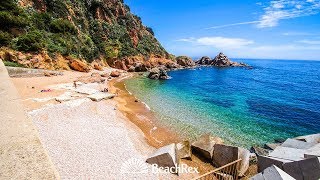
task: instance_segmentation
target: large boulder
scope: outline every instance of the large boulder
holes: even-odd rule
[[[87,63],[84,62],[76,59],[70,59],[69,64],[70,68],[76,71],[85,72],[89,72],[90,70],[90,68]]]
[[[154,152],[154,154],[147,158],[146,162],[152,165],[156,164],[158,167],[169,168],[175,168],[178,162],[176,155],[176,146],[175,144],[171,144],[160,148]]]
[[[135,72],[146,72],[148,70],[145,64],[138,62],[134,64],[135,70]]]
[[[112,71],[110,74],[111,77],[118,77],[122,74],[118,71]]]
[[[282,170],[276,166],[274,165],[271,166],[267,168],[262,172],[250,178],[250,180],[295,180],[295,179]]]
[[[218,167],[220,167],[230,163],[239,159],[241,159],[240,165],[238,167],[239,176],[244,176],[244,173],[248,170],[249,166],[250,155],[250,151],[247,150],[243,148],[231,146],[220,144],[215,144],[214,147],[213,159],[213,163]]]
[[[189,57],[185,56],[178,56],[177,58],[176,56],[176,61],[178,65],[180,65],[184,67],[190,67],[195,66],[195,62]]]
[[[178,158],[182,159],[186,159],[191,160],[192,151],[191,150],[191,146],[189,141],[183,141],[181,142],[176,145],[177,147],[177,152]]]
[[[320,164],[318,158],[308,158],[310,159],[306,159],[283,164],[283,170],[287,173],[293,177],[298,180],[311,179],[317,180],[320,179]]]
[[[159,79],[164,80],[169,79],[169,77],[166,71],[161,68],[152,68],[149,72],[148,78],[156,80]]]
[[[221,138],[211,136],[210,134],[203,134],[199,139],[192,143],[192,148],[193,152],[194,152],[204,159],[204,160],[208,161],[212,161],[213,153],[214,149],[214,145],[217,144],[222,144],[223,142]]]

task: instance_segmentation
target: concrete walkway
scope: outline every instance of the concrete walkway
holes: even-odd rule
[[[9,77],[8,73],[2,61],[0,59],[0,179],[60,179],[58,174],[46,151],[41,144],[37,131],[31,120],[27,118],[17,92]]]

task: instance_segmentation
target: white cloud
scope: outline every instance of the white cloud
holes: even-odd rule
[[[256,26],[260,28],[270,27],[274,27],[278,25],[280,21],[281,20],[294,18],[298,17],[314,15],[314,14],[318,14],[320,11],[320,0],[273,0],[275,1],[271,1],[269,6],[265,8],[264,9],[264,13],[260,18],[259,22]]]
[[[302,41],[297,41],[297,42],[311,45],[320,45],[320,41],[318,40],[300,40]]]
[[[218,37],[203,37],[199,38],[187,38],[178,40],[178,41],[187,42],[193,43],[194,45],[201,46],[209,46],[214,47],[220,49],[235,49],[243,47],[254,43],[254,41],[240,38],[236,38]]]
[[[263,13],[258,20],[254,21],[250,21],[234,23],[222,25],[215,26],[207,28],[205,29],[216,29],[229,27],[234,26],[253,24],[257,24],[257,27],[260,28],[274,27],[278,25],[281,20],[289,19],[306,16],[314,15],[319,13],[320,11],[320,0],[274,0],[270,2],[268,6],[263,9]],[[263,4],[260,2],[256,4],[260,6]]]
[[[210,27],[205,29],[216,29],[228,27],[241,25],[256,24],[260,22],[261,21],[247,21],[249,22],[244,22],[236,23],[228,24],[216,26]]]
[[[282,33],[282,35],[287,36],[312,36],[317,35],[313,33],[303,32],[284,32],[286,33]]]

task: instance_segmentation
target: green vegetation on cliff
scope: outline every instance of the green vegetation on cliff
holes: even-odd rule
[[[131,13],[129,7],[124,4],[122,0],[24,0],[19,3],[14,0],[2,0],[0,4],[0,45],[10,47],[16,50],[27,52],[35,52],[45,50],[52,56],[58,53],[65,55],[70,55],[87,60],[89,62],[100,56],[111,59],[119,59],[132,56],[139,55],[147,57],[151,54],[168,58],[168,54],[155,37],[152,29],[143,25],[139,17]]]

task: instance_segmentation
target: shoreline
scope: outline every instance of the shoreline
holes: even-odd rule
[[[181,142],[185,138],[180,136],[175,132],[164,126],[160,124],[152,111],[151,111],[149,106],[145,103],[136,98],[133,94],[128,91],[125,86],[124,80],[132,78],[136,75],[132,73],[130,73],[123,77],[116,78],[108,82],[109,91],[118,95],[112,100],[116,101],[117,107],[123,114],[126,118],[138,127],[143,133],[146,139],[146,142],[151,146],[157,148],[173,143]]]
[[[157,149],[166,145],[173,143],[178,143],[184,140],[188,140],[190,138],[180,136],[173,130],[161,124],[157,122],[157,118],[152,111],[148,108],[149,106],[145,103],[136,98],[133,94],[126,89],[125,85],[124,80],[132,78],[137,75],[134,73],[128,73],[123,77],[115,78],[108,82],[109,92],[118,94],[111,100],[115,102],[116,106],[121,114],[140,131],[145,139],[145,141],[148,145]],[[180,159],[181,163],[186,164],[190,167],[195,167],[199,168],[199,175],[212,171],[216,167],[213,167],[211,163],[202,161],[202,158],[195,155],[193,155],[192,160]],[[134,101],[138,100],[138,102]],[[156,129],[154,130],[154,126]]]

